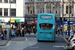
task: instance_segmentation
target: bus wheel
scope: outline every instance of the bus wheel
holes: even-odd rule
[[[41,42],[39,40],[36,41]]]

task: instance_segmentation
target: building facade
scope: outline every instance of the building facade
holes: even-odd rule
[[[25,0],[0,0],[0,22],[8,23],[10,20],[11,18],[11,24],[14,25],[15,21],[20,25],[20,23],[24,23],[25,10]]]
[[[69,17],[69,14],[70,14],[70,17],[75,17],[75,10],[74,12],[75,8],[75,3],[74,5],[75,1],[75,0],[71,0],[69,3],[69,0],[26,0],[25,4],[26,8],[26,12],[25,15],[38,15],[38,13],[52,13],[56,15],[56,17],[62,17],[62,4],[63,6],[63,16],[65,17]],[[72,1],[73,1],[73,2],[72,3]],[[70,13],[69,13],[69,12],[70,12]]]
[[[9,18],[12,17],[10,18],[16,17],[14,18],[24,17],[25,13],[25,0],[10,0],[12,1],[8,0],[0,0],[0,18]],[[11,15],[10,16],[10,14],[11,14]]]
[[[25,11],[26,9],[25,17],[26,23],[31,24],[33,24],[33,21],[36,21],[39,13],[50,13],[55,14],[56,20],[57,21],[56,23],[60,28],[61,26],[61,22],[60,22],[62,19],[62,15],[64,17],[64,21],[69,21],[68,20],[70,16],[70,21],[74,21],[75,21],[75,0],[69,0],[71,1],[67,0],[26,0],[25,4],[26,8]],[[72,28],[74,25],[73,23],[75,22],[72,22],[72,26],[73,24]],[[68,24],[63,24],[66,25]],[[63,22],[65,23],[67,22]],[[63,12],[63,13],[62,14],[62,12]],[[58,21],[59,21],[59,22],[58,23]]]

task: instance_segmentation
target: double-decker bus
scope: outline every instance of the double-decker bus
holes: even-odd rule
[[[40,13],[39,15],[38,13],[37,26],[37,41],[55,41],[55,15],[54,14],[44,13]]]

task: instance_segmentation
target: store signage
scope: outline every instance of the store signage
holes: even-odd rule
[[[11,22],[17,21],[18,22],[24,22],[24,18],[10,18],[12,19],[8,18],[0,18],[0,21],[3,22],[7,22],[11,20]]]
[[[10,20],[13,21],[20,21],[22,19],[9,19],[10,22]]]
[[[1,19],[0,19],[1,22],[3,20]]]
[[[8,25],[2,25],[2,28],[6,28],[7,26],[7,28],[11,26]]]

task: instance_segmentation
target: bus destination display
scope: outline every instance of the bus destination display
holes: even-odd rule
[[[52,19],[52,16],[48,15],[41,15],[41,19]]]

